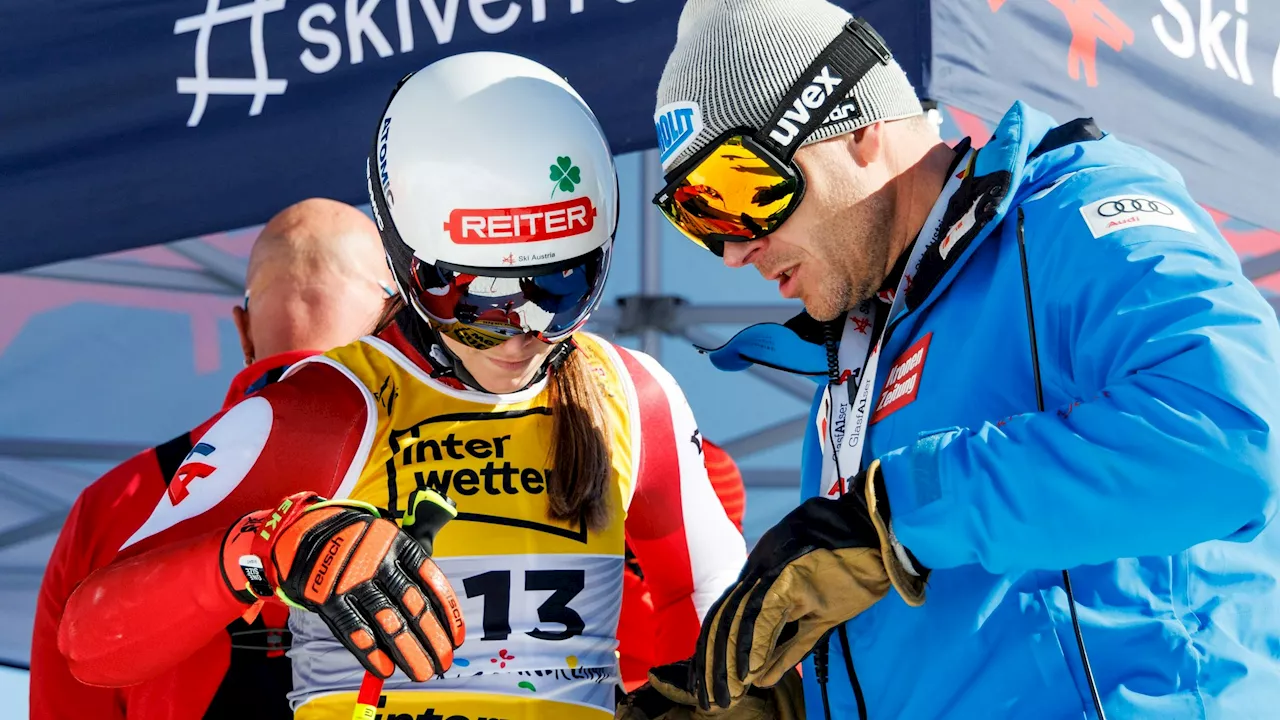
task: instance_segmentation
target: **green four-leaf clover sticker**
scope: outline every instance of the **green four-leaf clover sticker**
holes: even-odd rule
[[[555,164],[550,166],[550,178],[555,184],[551,195],[552,199],[557,189],[566,192],[572,192],[581,181],[580,169],[572,163],[571,157],[566,156],[558,156]]]

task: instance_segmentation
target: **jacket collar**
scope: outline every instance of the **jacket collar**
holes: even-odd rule
[[[968,173],[948,204],[939,231],[954,235],[928,250],[909,292],[904,310],[889,322],[896,324],[935,301],[951,283],[977,248],[1001,222],[1019,196],[1031,188],[1021,188],[1029,157],[1039,153],[1041,142],[1056,126],[1052,118],[1018,101],[1003,117],[992,137],[959,172]],[[718,348],[697,348],[708,355],[717,368],[730,371],[744,370],[753,363],[808,376],[820,383],[827,375],[827,360],[820,323],[803,312],[785,324],[767,323],[750,326]],[[957,148],[968,146],[968,137]],[[917,242],[935,240],[920,238]]]
[[[233,379],[223,402],[224,409],[236,404],[248,396],[259,391],[267,385],[278,380],[287,368],[305,358],[320,354],[319,350],[301,350],[281,353],[258,360],[239,372]]]

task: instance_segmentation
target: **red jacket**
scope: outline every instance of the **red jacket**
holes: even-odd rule
[[[291,686],[290,666],[282,651],[263,652],[262,645],[283,642],[281,633],[267,630],[283,628],[288,611],[277,604],[251,626],[238,621],[196,653],[155,680],[123,689],[93,687],[75,680],[57,646],[58,628],[67,599],[84,577],[115,560],[119,547],[143,525],[169,486],[169,482],[198,439],[212,423],[212,419],[193,430],[122,462],[82,492],[68,515],[45,572],[36,608],[30,674],[30,720],[199,720],[206,717],[293,717],[284,698]],[[224,403],[224,410],[277,379],[285,367],[315,352],[304,351],[277,355],[256,362],[235,376]],[[232,650],[233,633],[237,643],[260,648]]]
[[[665,657],[654,640],[658,635],[652,598],[641,567],[635,557],[628,551],[624,580],[621,615],[618,630],[620,672],[627,691],[633,690],[647,681],[647,673],[652,667],[684,659],[683,657]],[[729,518],[741,533],[745,507],[745,489],[739,469],[726,451],[704,438],[702,444],[704,459],[710,481]]]

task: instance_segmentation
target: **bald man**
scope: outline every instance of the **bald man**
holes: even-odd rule
[[[67,598],[85,576],[112,561],[125,541],[139,528],[166,493],[177,508],[186,496],[185,483],[199,479],[200,440],[210,422],[129,459],[86,488],[71,510],[48,564],[37,604],[31,662],[30,718],[37,720],[197,720],[217,718],[291,719],[286,694],[293,685],[285,650],[287,610],[269,604],[258,617],[236,622],[190,659],[149,683],[122,689],[96,688],[75,681],[57,647],[57,630]],[[372,330],[393,290],[376,227],[360,210],[330,200],[310,199],[285,209],[264,227],[252,248],[247,272],[245,305],[233,310],[247,367],[234,378],[224,403],[224,410],[279,378],[287,367],[299,359],[349,342]]]
[[[381,311],[384,299],[395,294],[376,227],[361,211],[331,200],[311,199],[288,208],[272,219],[263,229],[251,252],[246,277],[245,306],[233,310],[247,366],[261,357],[304,349],[326,349],[346,344],[354,338],[352,328],[371,329]]]

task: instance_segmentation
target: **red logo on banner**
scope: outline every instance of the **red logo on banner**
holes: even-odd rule
[[[933,333],[929,333],[905,350],[890,366],[884,385],[870,421],[872,425],[915,400],[918,394],[922,373],[931,339]]]
[[[551,204],[518,208],[478,209],[453,209],[443,228],[448,231],[453,242],[466,245],[481,244],[507,244],[545,241],[587,233],[593,228],[596,211],[589,198],[584,197]]]
[[[1097,45],[1100,41],[1119,53],[1125,46],[1134,44],[1135,37],[1132,29],[1100,0],[1044,0],[1055,7],[1063,14],[1072,34],[1067,56],[1068,74],[1074,80],[1080,80],[1082,69],[1086,83],[1090,88],[1098,85],[1096,61]],[[992,12],[998,12],[1008,0],[987,0]]]

